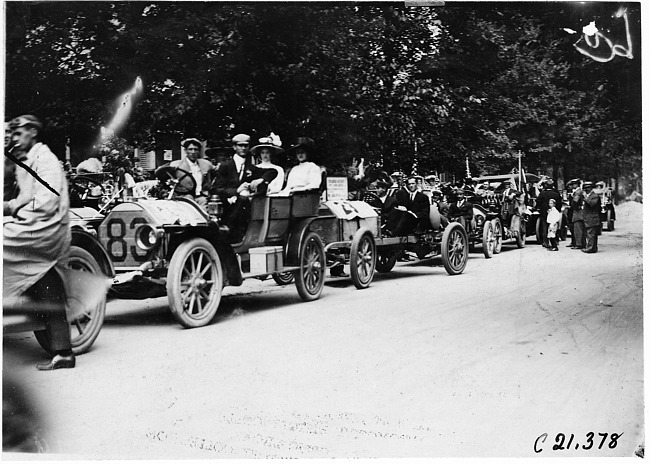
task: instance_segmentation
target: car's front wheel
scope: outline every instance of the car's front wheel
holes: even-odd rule
[[[326,261],[324,248],[321,238],[314,232],[309,232],[304,237],[300,245],[299,258],[300,266],[298,270],[294,271],[296,286],[299,295],[303,301],[311,301],[319,298],[323,289],[325,277]]]
[[[450,223],[445,229],[441,243],[441,251],[443,264],[449,275],[457,275],[463,272],[467,264],[469,248],[468,241],[468,237],[466,232],[462,225],[458,223]]]
[[[200,238],[194,238],[183,243],[175,250],[169,265],[166,287],[169,305],[173,315],[182,326],[188,328],[200,327],[209,324],[216,314],[219,306],[222,294],[223,274],[221,262],[218,254],[214,247],[207,240]]]
[[[502,251],[503,237],[503,231],[500,219],[498,218],[493,220],[493,226],[495,239],[494,250],[494,254],[498,254]]]
[[[376,260],[376,248],[374,238],[369,229],[365,228],[361,228],[355,234],[351,243],[350,256],[350,270],[352,280],[356,288],[360,289],[367,288],[372,281],[374,275]]]
[[[494,247],[495,243],[494,236],[494,231],[493,226],[491,221],[485,221],[483,228],[482,241],[483,253],[486,259],[492,258],[494,251]]]
[[[105,316],[106,304],[106,295],[104,294],[100,299],[98,303],[93,307],[84,308],[83,313],[75,317],[70,321],[71,329],[71,340],[72,350],[75,355],[79,355],[88,351],[97,338],[102,327]],[[74,245],[70,247],[70,253],[68,263],[70,269],[86,272],[98,275],[104,275],[98,263],[91,253],[80,247]],[[54,354],[52,347],[52,341],[49,336],[47,331],[35,331],[35,336],[40,345],[50,354]]]

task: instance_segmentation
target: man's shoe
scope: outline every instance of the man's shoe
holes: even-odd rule
[[[552,247],[554,248],[550,248],[549,251],[558,251],[560,250],[556,247]]]
[[[53,359],[47,363],[41,363],[36,365],[36,369],[43,371],[74,368],[76,363],[75,355],[63,356],[59,355],[55,355]]]
[[[582,249],[581,250],[583,253],[592,254],[596,252],[592,250]]]

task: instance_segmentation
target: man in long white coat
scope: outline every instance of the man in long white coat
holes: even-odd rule
[[[75,367],[75,358],[71,349],[70,326],[67,320],[65,307],[66,297],[61,270],[66,267],[69,254],[71,238],[68,213],[69,205],[67,181],[59,160],[46,145],[38,141],[42,125],[38,119],[30,114],[11,120],[12,141],[18,151],[24,153],[24,162],[49,188],[44,185],[23,167],[17,165],[15,171],[18,196],[4,203],[3,252],[3,301],[7,304],[22,296],[28,295],[42,311],[37,311],[36,315],[43,318],[55,357],[50,361],[36,366],[40,371]]]

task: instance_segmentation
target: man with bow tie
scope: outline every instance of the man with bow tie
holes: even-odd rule
[[[243,134],[239,134],[232,138],[234,153],[232,158],[221,163],[216,173],[215,187],[213,193],[219,195],[224,205],[224,214],[225,224],[229,230],[230,239],[233,243],[240,241],[244,235],[250,219],[250,197],[254,194],[265,194],[269,184],[277,175],[277,171],[273,169],[265,169],[255,166],[253,161],[248,154],[248,148],[250,141],[250,136]]]

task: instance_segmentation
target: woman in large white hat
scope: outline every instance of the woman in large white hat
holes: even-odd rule
[[[259,144],[250,149],[254,156],[257,156],[262,160],[257,166],[264,169],[275,169],[278,173],[274,180],[269,183],[267,190],[267,194],[274,194],[281,191],[284,180],[284,169],[271,161],[273,155],[275,155],[285,152],[281,147],[282,144],[279,136],[272,133],[267,137],[259,138]]]

